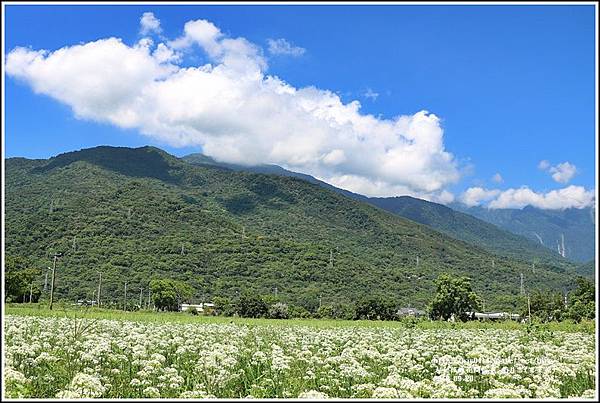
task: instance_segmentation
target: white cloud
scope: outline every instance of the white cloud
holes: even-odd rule
[[[155,46],[151,41],[142,41],[132,46],[125,45],[120,39],[110,38],[50,51],[15,48],[7,55],[6,70],[8,74],[29,84],[36,93],[47,95],[71,107],[78,118],[110,123],[119,127],[133,128],[150,137],[174,146],[201,146],[204,153],[220,161],[243,164],[272,163],[305,173],[352,191],[374,196],[411,195],[441,202],[451,201],[454,197],[445,188],[460,178],[458,163],[445,149],[443,131],[438,117],[426,111],[384,119],[361,113],[359,101],[344,103],[334,92],[313,87],[296,88],[279,78],[266,74],[267,65],[260,48],[243,38],[228,38],[211,22],[199,20],[186,23],[182,37]],[[203,51],[210,64],[188,67],[179,66],[181,58],[199,49]]]
[[[576,173],[577,171],[576,166],[568,162],[564,162],[551,167],[549,171],[552,175],[553,180],[559,183],[565,184],[569,182]]]
[[[538,165],[538,168],[542,170],[547,170],[550,165],[549,161],[545,160],[541,160]]]
[[[484,205],[487,200],[487,207],[493,209],[502,209],[509,208],[520,209],[528,205],[542,209],[553,209],[582,208],[593,206],[595,198],[594,190],[586,190],[584,187],[572,185],[561,189],[550,191],[546,193],[539,193],[532,190],[526,186],[516,189],[513,188],[502,191],[496,189],[492,190],[488,190],[480,188],[469,188],[461,197],[461,201],[469,206]]]
[[[503,183],[504,181],[504,180],[500,173],[496,173],[496,174],[492,176],[492,181],[496,183]]]
[[[577,172],[576,166],[568,162],[560,163],[554,166],[551,166],[550,162],[546,160],[541,160],[538,166],[539,169],[546,171],[550,173],[554,181],[559,183],[566,184],[573,178]]]
[[[152,12],[145,12],[140,19],[140,33],[143,35],[154,33],[158,33],[162,32],[160,25],[160,20],[157,19]]]
[[[464,192],[460,197],[460,201],[466,205],[470,207],[479,205],[483,202],[488,201],[492,199],[500,193],[498,189],[490,190],[480,187],[471,187]]]
[[[295,57],[301,56],[305,53],[306,49],[293,45],[285,39],[282,38],[278,39],[267,39],[269,53],[276,55],[287,55]]]
[[[369,87],[365,93],[364,92],[364,97],[365,97],[374,101],[375,100],[378,98],[379,94],[380,93],[375,92],[370,88]]]

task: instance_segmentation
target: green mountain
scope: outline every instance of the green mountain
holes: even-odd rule
[[[461,204],[453,204],[452,208],[459,210],[495,225],[506,230],[523,236],[554,251],[558,251],[558,246],[562,244],[564,235],[564,243],[565,257],[576,262],[585,262],[595,259],[595,212],[593,207],[579,209],[573,208],[562,210],[544,210],[528,206],[522,209],[489,209],[482,207],[468,207]]]
[[[322,296],[323,303],[350,302],[367,295],[382,294],[422,308],[430,298],[434,279],[443,272],[472,276],[475,289],[485,297],[487,309],[509,309],[516,301],[519,290],[520,273],[525,274],[525,287],[562,289],[573,285],[574,271],[563,264],[541,263],[533,270],[530,264],[497,255],[439,233],[427,227],[298,178],[242,172],[208,165],[193,165],[153,147],[135,148],[98,147],[62,154],[48,160],[6,159],[5,240],[6,255],[29,258],[34,267],[47,268],[55,251],[64,253],[57,263],[56,295],[71,300],[93,297],[101,271],[104,303],[122,301],[126,280],[131,301],[136,301],[153,277],[168,277],[183,280],[195,287],[199,301],[221,296],[233,296],[245,289],[270,294],[276,287],[281,300],[314,309]]]
[[[311,176],[287,170],[276,165],[245,166],[218,162],[210,157],[198,153],[185,156],[184,160],[191,163],[204,166],[218,166],[233,170],[296,177],[332,190],[359,201],[365,202],[400,216],[427,226],[456,239],[478,246],[498,255],[510,257],[537,264],[544,262],[558,265],[565,264],[561,256],[556,252],[520,235],[507,231],[485,221],[452,209],[443,205],[407,196],[395,197],[368,197],[335,187]]]

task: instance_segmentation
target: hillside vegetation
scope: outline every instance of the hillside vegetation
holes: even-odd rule
[[[488,309],[510,309],[516,302],[521,272],[525,275],[526,287],[562,289],[573,284],[573,273],[567,265],[537,264],[534,272],[528,263],[496,255],[382,210],[297,178],[232,171],[217,167],[192,165],[153,147],[136,148],[99,147],[60,155],[48,160],[6,159],[6,255],[28,258],[33,266],[43,269],[51,265],[52,253],[63,252],[57,264],[56,294],[60,298],[75,299],[93,297],[101,271],[103,302],[122,301],[126,280],[131,301],[138,301],[141,287],[144,298],[150,279],[164,276],[185,281],[196,288],[196,300],[207,300],[217,296],[233,297],[248,289],[264,294],[275,293],[281,300],[315,310],[322,295],[322,303],[351,302],[366,295],[380,295],[394,298],[406,304],[423,307],[433,291],[433,280],[442,272],[472,276],[475,290],[484,297]]]
[[[486,221],[453,209],[443,205],[408,196],[390,197],[369,197],[338,188],[308,175],[291,171],[276,165],[267,165],[247,166],[218,162],[208,156],[198,153],[183,156],[184,161],[199,165],[208,166],[218,166],[232,170],[294,177],[302,179],[356,200],[370,204],[392,213],[427,226],[452,237],[478,246],[495,254],[519,259],[530,264],[544,262],[556,265],[569,265],[569,263],[558,254],[555,249],[550,249],[522,235],[514,233]],[[593,239],[593,231],[589,236]]]

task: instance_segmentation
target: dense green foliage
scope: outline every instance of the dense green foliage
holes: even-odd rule
[[[30,260],[25,257],[19,256],[6,256],[4,276],[5,280],[5,302],[18,301],[37,302],[40,296],[41,292],[40,286],[36,280],[39,276],[40,270],[34,267]]]
[[[380,297],[370,297],[357,302],[355,310],[355,319],[380,320],[393,320],[398,319],[397,310],[398,312],[398,306],[394,301],[388,298]]]
[[[262,296],[258,295],[248,292],[244,292],[240,297],[237,303],[237,312],[241,317],[250,318],[257,318],[266,317],[269,310],[269,306]]]
[[[546,262],[551,264],[569,266],[568,262],[564,261],[554,248],[550,250],[535,241],[500,228],[485,221],[452,209],[443,205],[407,196],[393,197],[368,197],[335,187],[308,175],[290,171],[276,165],[243,166],[215,161],[211,158],[202,154],[191,154],[182,158],[187,162],[204,166],[218,166],[233,170],[295,177],[334,191],[350,198],[370,204],[400,216],[427,226],[452,237],[478,246],[501,256],[506,256],[532,263]],[[594,234],[588,234],[592,239]]]
[[[466,277],[455,277],[445,274],[441,274],[436,281],[436,292],[429,306],[429,313],[431,318],[448,320],[453,317],[457,319],[464,320],[468,319],[469,313],[476,312],[481,307],[481,300],[473,290],[471,284],[471,280]]]
[[[485,296],[488,309],[504,309],[518,298],[520,272],[525,274],[528,287],[550,289],[570,287],[575,278],[568,267],[547,263],[536,265],[535,273],[529,264],[503,256],[493,255],[482,249],[448,237],[426,227],[297,178],[232,171],[223,168],[192,165],[151,147],[135,149],[107,147],[98,147],[60,155],[49,160],[7,159],[6,164],[6,254],[15,257],[30,257],[34,268],[47,268],[55,251],[64,254],[57,264],[56,298],[72,301],[82,298],[93,299],[97,289],[98,272],[102,273],[102,302],[108,304],[123,300],[123,284],[126,279],[131,289],[147,288],[152,278],[169,278],[185,282],[195,290],[192,302],[209,301],[220,297],[232,299],[245,290],[258,295],[272,294],[277,287],[279,302],[288,304],[291,316],[306,310],[314,314],[323,305],[347,304],[368,297],[392,298],[398,307],[410,302],[416,307],[424,307],[434,289],[433,281],[442,272],[470,276],[477,293]],[[138,297],[134,292],[128,294],[132,307]],[[44,280],[40,272],[38,285]]]
[[[458,203],[451,206],[453,208],[493,224],[508,231],[521,235],[535,242],[543,242],[544,246],[557,252],[557,243],[563,240],[560,235],[564,235],[566,257],[574,261],[581,262],[589,261],[595,259],[595,215],[593,207],[579,209],[573,208],[562,210],[544,210],[528,206],[522,209],[490,209],[482,207],[467,207]],[[593,272],[581,272],[582,275],[593,275]]]
[[[153,279],[150,283],[150,287],[152,298],[154,305],[158,310],[177,311],[180,304],[188,301],[194,294],[194,289],[185,282],[169,279]]]
[[[560,292],[551,292],[534,290],[529,297],[528,301],[526,297],[521,297],[521,317],[527,317],[530,313],[532,321],[546,322],[553,321],[570,320],[577,323],[583,320],[591,320],[595,318],[595,292],[594,283],[583,277],[579,277],[575,280],[578,287],[568,293],[568,298],[565,299],[565,295]]]
[[[595,292],[594,283],[582,277],[577,279],[577,288],[570,293],[568,299],[567,314],[568,318],[576,322],[586,319],[595,319]]]

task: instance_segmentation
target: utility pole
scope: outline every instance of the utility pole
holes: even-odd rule
[[[127,281],[125,281],[124,288],[124,311],[128,310],[127,309]]]
[[[520,294],[523,295],[525,294],[524,289],[524,282],[523,273],[520,273]]]
[[[99,278],[97,296],[97,306],[100,307],[101,293],[102,274],[102,272],[99,272]]]
[[[49,309],[52,310],[53,306],[53,297],[55,281],[55,274],[56,264],[57,258],[61,256],[61,254],[56,252],[53,256],[53,264],[51,280],[50,299],[49,305]]]

